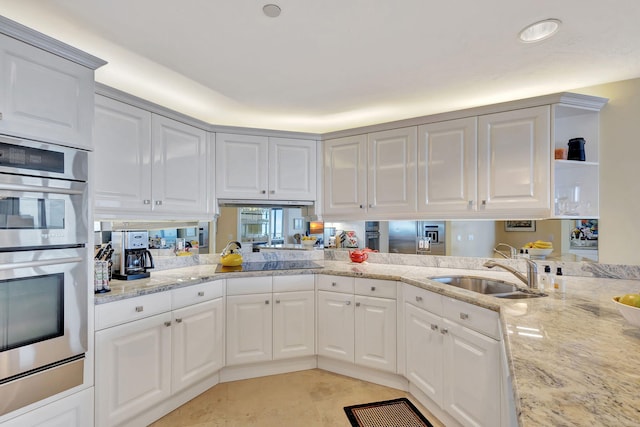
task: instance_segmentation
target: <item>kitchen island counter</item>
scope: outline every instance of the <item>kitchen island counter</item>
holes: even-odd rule
[[[568,426],[599,425],[634,426],[640,424],[640,373],[640,329],[628,324],[614,306],[611,297],[640,290],[640,281],[565,276],[566,295],[551,292],[549,296],[522,300],[506,300],[480,294],[427,280],[433,276],[460,274],[480,275],[514,282],[518,281],[509,273],[490,270],[485,271],[370,263],[355,264],[350,262],[325,260],[323,268],[304,270],[258,271],[235,273],[214,273],[216,265],[201,265],[154,273],[152,278],[128,282],[112,281],[112,293],[96,295],[96,305],[116,300],[228,277],[318,273],[400,281],[499,312],[503,330],[508,362],[513,384],[518,419],[520,426]]]

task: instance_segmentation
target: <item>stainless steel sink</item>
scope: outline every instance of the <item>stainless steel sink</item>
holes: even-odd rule
[[[520,289],[514,284],[509,282],[497,279],[492,279],[484,277],[462,275],[458,276],[444,276],[430,277],[429,279],[445,284],[468,290],[482,294],[494,296],[500,298],[512,299],[535,298],[547,295],[527,292]]]

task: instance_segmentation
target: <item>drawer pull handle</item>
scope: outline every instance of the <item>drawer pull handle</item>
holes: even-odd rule
[[[355,307],[360,307],[361,303],[359,302],[358,301],[355,305],[357,306]]]
[[[143,202],[143,204],[147,205],[151,204],[151,200],[148,199],[144,199]]]
[[[136,306],[135,309],[136,312],[143,312],[144,309],[143,306]]]
[[[265,300],[265,304],[267,305],[271,302],[269,300]]]
[[[280,304],[281,301],[279,299],[275,301],[277,302],[275,303]]]
[[[470,316],[466,313],[462,313],[461,311],[460,315],[460,319],[465,320],[467,320],[469,317]]]
[[[375,285],[374,287],[373,285],[371,288],[371,291],[375,291],[376,289]]]
[[[420,296],[416,296],[415,298],[417,302],[420,302],[424,299]]]
[[[175,319],[176,323],[181,323],[182,321],[182,319],[181,318],[177,318]]]
[[[436,324],[431,324],[431,330],[435,331],[438,330],[438,325]]]
[[[439,331],[444,335],[448,333],[448,329],[447,328],[443,328]]]
[[[165,320],[164,325],[167,327],[171,326],[171,322],[170,321],[166,321]]]
[[[346,305],[351,305],[351,301],[346,301]]]
[[[200,297],[203,297],[205,295],[204,291],[199,291],[197,295]]]
[[[337,284],[336,282],[332,282],[331,285],[332,286],[334,287],[338,285]]]

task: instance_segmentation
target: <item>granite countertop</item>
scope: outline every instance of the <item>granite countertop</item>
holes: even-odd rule
[[[479,294],[427,280],[430,276],[454,274],[480,275],[518,282],[510,273],[491,270],[479,272],[475,270],[368,263],[356,264],[350,262],[325,260],[323,269],[230,273],[214,274],[216,265],[201,265],[151,273],[153,277],[130,282],[112,281],[112,292],[95,296],[98,304],[222,278],[246,276],[321,273],[402,281],[435,292],[472,303],[500,313],[520,426],[640,426],[640,329],[627,323],[611,301],[612,297],[640,290],[640,280],[628,280],[565,276],[567,290],[565,296],[552,292],[547,297],[522,300],[505,300]]]

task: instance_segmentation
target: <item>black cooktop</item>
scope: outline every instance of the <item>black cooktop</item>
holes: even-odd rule
[[[246,262],[239,266],[231,267],[223,266],[222,264],[218,264],[215,271],[216,273],[233,272],[267,271],[279,270],[302,269],[312,269],[323,268],[323,266],[320,262],[309,260],[290,260],[286,261],[276,261],[254,262]]]

